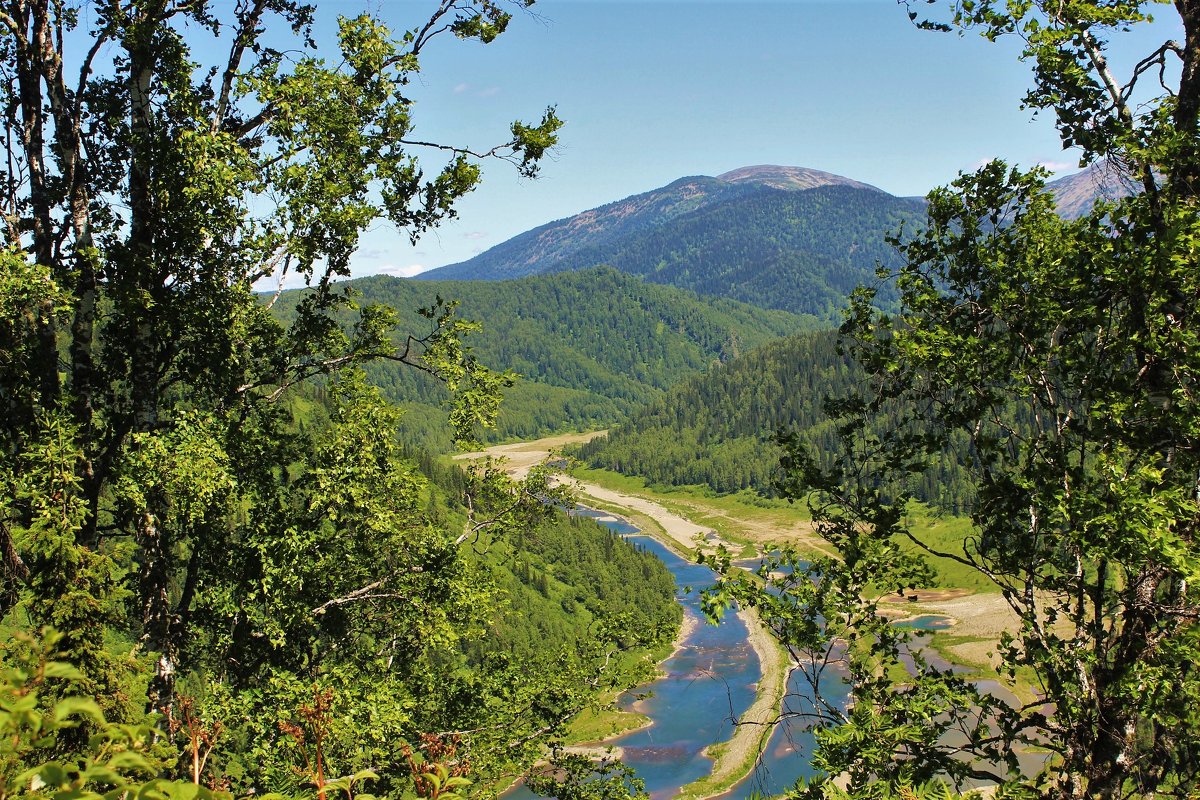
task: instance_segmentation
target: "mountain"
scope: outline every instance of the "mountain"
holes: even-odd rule
[[[819,327],[818,319],[763,309],[725,299],[700,297],[684,290],[651,284],[607,267],[500,282],[411,280],[379,276],[349,282],[361,305],[381,302],[401,311],[401,332],[425,331],[430,323],[415,312],[439,296],[458,300],[461,317],[481,322],[483,330],[467,340],[481,362],[499,369],[512,369],[524,377],[506,395],[498,428],[489,439],[530,437],[567,430],[606,427],[625,417],[630,411],[662,395],[674,383],[780,336]],[[403,423],[405,439],[433,448],[448,449],[443,387],[419,372],[390,363],[376,363],[367,368],[371,381],[408,409]],[[287,319],[301,296],[299,291],[284,293],[275,307]]]
[[[420,279],[451,280],[501,280],[554,271],[553,265],[571,257],[580,250],[613,241],[669,222],[678,217],[744,193],[752,188],[704,176],[681,178],[666,186],[537,227],[496,246],[468,261],[431,270],[420,275]]]
[[[1141,189],[1138,181],[1108,161],[1099,161],[1088,166],[1080,172],[1057,179],[1047,184],[1047,188],[1054,194],[1058,213],[1066,219],[1076,219],[1087,214],[1098,200],[1117,200],[1138,193]]]
[[[779,339],[703,373],[684,380],[634,413],[626,421],[581,447],[577,455],[589,465],[643,477],[657,485],[705,485],[718,492],[734,492],[742,489],[769,490],[782,451],[767,437],[779,428],[800,429],[817,452],[831,452],[836,445],[835,429],[824,413],[823,401],[826,396],[846,394],[863,380],[863,372],[848,357],[839,353],[835,329]]]
[[[467,261],[426,272],[421,278],[494,280],[581,269],[604,264],[653,282],[689,289],[703,295],[729,297],[760,306],[836,319],[848,292],[859,284],[876,285],[875,267],[897,265],[897,255],[886,242],[885,235],[922,224],[924,199],[895,197],[874,186],[823,171],[799,167],[760,165],[740,168],[714,177],[695,176],[529,230]],[[1076,218],[1086,213],[1098,198],[1117,199],[1136,191],[1136,184],[1105,161],[1049,183],[1064,217]],[[897,299],[892,286],[878,285],[877,304],[887,310]]]
[[[861,283],[874,283],[876,265],[894,263],[896,258],[884,235],[921,218],[924,201],[891,196],[876,187],[818,170],[763,165],[738,169],[715,177],[692,177],[530,230],[467,261],[427,272],[421,278],[500,280],[519,276],[576,270],[604,264],[653,282],[689,289],[703,295],[733,298],[764,307],[835,318],[849,291]],[[886,307],[895,297],[885,285],[878,300]]]
[[[778,430],[794,431],[821,463],[839,448],[836,425],[825,413],[825,398],[846,396],[868,387],[864,370],[839,348],[837,330],[822,330],[781,338],[684,380],[636,411],[624,422],[578,448],[577,456],[589,465],[645,478],[649,483],[667,486],[702,485],[718,492],[734,492],[745,489],[769,491],[778,472],[782,451],[769,437]],[[974,496],[960,465],[969,457],[965,442],[957,442],[907,487],[919,498],[958,514],[969,508]],[[887,435],[887,413],[880,416],[876,435]]]

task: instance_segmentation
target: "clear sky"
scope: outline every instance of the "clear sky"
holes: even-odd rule
[[[779,164],[821,169],[870,183],[896,195],[920,195],[993,157],[1072,172],[1077,157],[1061,150],[1051,121],[1019,108],[1030,79],[1028,66],[1019,62],[1015,41],[990,44],[978,36],[917,31],[894,0],[539,0],[529,14],[518,12],[508,32],[490,45],[441,38],[425,56],[422,74],[414,86],[416,137],[484,149],[505,140],[513,118],[536,121],[548,104],[566,121],[560,144],[536,181],[520,180],[506,163],[486,164],[482,185],[459,205],[461,217],[410,247],[405,234],[383,225],[367,234],[354,261],[355,273],[408,275],[466,259],[530,228],[691,175],[713,175],[746,165]],[[372,8],[396,31],[413,27],[433,4],[428,0],[376,0]],[[1125,36],[1113,64],[1126,67],[1173,32],[1161,25]],[[321,14],[354,13],[362,3],[321,0]],[[427,170],[436,171],[441,157],[430,152]]]

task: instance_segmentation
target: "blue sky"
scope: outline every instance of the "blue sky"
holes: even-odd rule
[[[818,168],[868,182],[896,195],[920,195],[993,157],[1072,171],[1076,156],[1062,152],[1049,117],[1036,118],[1019,106],[1030,77],[1013,41],[991,44],[976,35],[935,34],[916,30],[895,0],[539,0],[530,14],[518,13],[507,33],[489,45],[443,38],[428,52],[411,94],[417,104],[415,137],[483,148],[503,141],[514,117],[535,121],[547,105],[555,105],[565,122],[559,146],[536,181],[519,179],[506,163],[486,164],[483,184],[459,205],[460,219],[429,234],[413,248],[404,233],[382,225],[366,234],[354,262],[355,274],[407,274],[464,260],[527,229],[691,175],[713,175],[745,165],[778,164]],[[396,31],[412,27],[431,6],[428,0],[377,0],[372,8]],[[1163,27],[1128,34],[1113,58],[1118,69],[1171,33]],[[362,4],[321,1],[321,13],[354,13]],[[429,153],[428,170],[436,170],[440,156]]]

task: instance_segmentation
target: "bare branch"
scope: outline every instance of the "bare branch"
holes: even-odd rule
[[[248,13],[239,16],[239,25],[234,37],[227,63],[221,79],[221,86],[211,124],[211,131],[215,133],[220,130],[228,110],[234,81],[246,48],[252,41],[266,5],[266,0],[254,0],[254,4]]]

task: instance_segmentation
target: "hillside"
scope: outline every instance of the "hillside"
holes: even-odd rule
[[[868,184],[822,171],[798,167],[761,165],[741,168],[714,177],[694,176],[529,230],[469,260],[426,272],[422,278],[496,280],[608,265],[651,282],[689,289],[704,295],[732,298],[763,307],[813,314],[833,321],[845,303],[845,295],[858,284],[876,285],[875,267],[895,265],[897,257],[885,240],[886,235],[922,223],[924,199],[896,197]],[[1119,199],[1137,188],[1106,161],[1048,184],[1064,217],[1075,218],[1088,211],[1097,199]],[[878,305],[887,310],[896,300],[892,286],[879,285]]]
[[[436,296],[458,299],[460,316],[482,323],[483,330],[468,341],[481,361],[498,369],[512,369],[523,377],[507,394],[497,429],[487,439],[527,438],[568,429],[586,429],[611,425],[681,380],[778,337],[818,327],[818,320],[779,311],[768,311],[729,300],[702,298],[683,290],[650,284],[612,269],[603,268],[502,282],[405,280],[378,276],[350,282],[362,304],[384,303],[402,312],[400,331],[422,331],[430,324],[414,310],[431,304]],[[368,369],[372,382],[407,409],[403,433],[408,440],[444,450],[449,444],[442,407],[445,397],[442,386],[413,370],[379,362]],[[286,318],[300,296],[299,291],[283,294],[276,308]]]
[[[682,177],[668,185],[540,226],[510,239],[467,261],[431,270],[421,275],[421,279],[444,280],[504,280],[553,271],[552,265],[569,258],[586,248],[602,245],[669,222],[674,219],[752,190],[752,186],[738,185],[707,176]]]
[[[430,271],[422,277],[497,280],[516,276],[574,270],[605,264],[653,282],[690,289],[705,295],[735,298],[758,306],[834,318],[848,291],[859,283],[873,282],[876,264],[896,259],[883,236],[920,217],[923,201],[893,197],[877,188],[830,173],[796,167],[755,166],[740,169],[715,177],[693,177],[546,225],[520,235],[468,261]],[[886,287],[879,301],[886,306],[891,296]]]
[[[863,381],[862,369],[838,352],[836,331],[826,330],[779,339],[703,374],[687,379],[631,416],[626,422],[580,448],[577,455],[589,465],[638,476],[659,485],[704,485],[720,493],[749,489],[769,491],[782,453],[770,438],[778,430],[796,431],[817,455],[834,451],[837,446],[835,427],[823,410],[825,397],[845,397]],[[957,513],[971,503],[972,492],[963,482],[954,456],[943,459],[910,487],[920,497]]]
[[[897,265],[897,255],[885,240],[885,234],[916,223],[924,207],[922,202],[896,198],[875,190],[846,185],[829,185],[801,191],[767,187],[696,211],[665,224],[603,245],[586,248],[552,268],[572,269],[600,262],[653,282],[682,287],[706,295],[732,298],[759,306],[836,319],[850,292],[860,284],[877,285],[875,271],[878,265]],[[887,309],[895,300],[894,290],[887,284],[880,287],[878,302]]]

